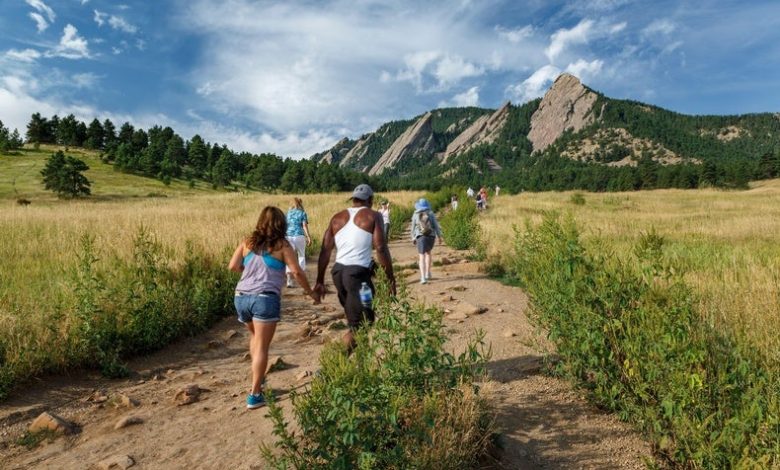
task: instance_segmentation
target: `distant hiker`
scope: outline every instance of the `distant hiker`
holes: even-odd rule
[[[386,200],[381,203],[381,206],[379,212],[383,218],[383,230],[386,242],[389,242],[390,218],[390,202]]]
[[[458,196],[456,195],[452,195],[451,200],[451,208],[453,211],[458,209]]]
[[[468,198],[473,199],[475,196],[475,190],[470,187],[469,186],[466,193]]]
[[[488,208],[488,194],[487,190],[484,186],[480,189],[479,194],[481,197],[482,205],[482,209],[485,210]]]
[[[499,196],[500,190],[501,189],[497,184],[495,187],[495,196]]]
[[[478,193],[477,192],[475,202],[476,200],[476,206],[479,211],[484,210],[484,202],[482,198],[482,193]]]
[[[267,206],[261,212],[254,231],[238,245],[229,263],[229,269],[242,274],[236,287],[234,301],[239,321],[245,324],[251,335],[249,348],[252,364],[252,388],[246,400],[248,409],[258,408],[264,405],[263,384],[268,364],[268,350],[281,314],[281,291],[285,278],[285,264],[303,289],[305,294],[311,296],[316,305],[320,300],[319,295],[310,288],[306,277],[299,265],[295,251],[286,239],[286,223],[284,213],[277,207]]]
[[[304,273],[306,269],[306,246],[311,245],[311,239],[308,228],[308,218],[303,206],[301,198],[295,197],[292,201],[289,209],[286,215],[286,220],[287,226],[286,237],[297,254],[299,266]],[[287,277],[287,288],[293,288],[293,278],[291,270],[287,267],[286,271]]]
[[[368,184],[361,184],[354,189],[352,196],[352,207],[334,214],[323,236],[322,247],[319,257],[317,278],[314,290],[323,297],[327,293],[324,284],[325,273],[331,257],[332,250],[336,248],[336,260],[331,272],[340,303],[345,311],[349,328],[342,340],[350,354],[355,346],[354,332],[359,328],[374,321],[376,315],[372,307],[363,307],[359,292],[363,283],[367,284],[373,296],[375,290],[371,279],[373,272],[372,247],[376,250],[377,258],[389,281],[391,294],[395,295],[395,281],[391,257],[384,234],[384,222],[381,214],[371,209],[373,202],[373,190]]]
[[[413,242],[416,244],[419,257],[418,262],[421,276],[420,283],[425,285],[431,278],[431,270],[432,258],[431,254],[436,238],[438,238],[440,244],[443,243],[441,228],[431,208],[429,203],[425,198],[421,198],[415,204],[415,211],[413,214],[411,224],[411,234]]]

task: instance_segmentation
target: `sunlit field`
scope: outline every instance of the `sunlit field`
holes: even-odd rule
[[[748,191],[693,190],[662,190],[645,192],[600,194],[582,193],[584,204],[577,204],[573,192],[524,194],[492,198],[490,209],[480,217],[489,253],[498,257],[507,256],[512,249],[513,226],[523,226],[527,221],[538,223],[545,211],[555,211],[573,216],[587,241],[619,254],[631,249],[642,233],[654,230],[666,240],[664,250],[685,273],[686,279],[698,293],[701,310],[716,327],[725,328],[760,348],[775,365],[780,363],[780,341],[775,333],[780,321],[780,180],[753,183]]]
[[[74,291],[84,235],[94,235],[97,259],[95,268],[106,276],[107,285],[116,287],[121,272],[127,272],[127,267],[111,266],[119,259],[131,263],[138,252],[133,243],[142,227],[163,248],[163,264],[175,265],[194,253],[224,261],[225,271],[230,253],[237,243],[253,229],[260,211],[266,205],[276,205],[286,211],[293,195],[269,195],[258,193],[228,193],[212,192],[207,195],[182,195],[168,198],[154,197],[122,198],[117,200],[35,201],[27,207],[17,205],[12,198],[0,199],[0,322],[0,359],[19,362],[13,369],[16,377],[24,377],[39,370],[67,367],[69,362],[64,351],[68,349],[69,333],[79,323],[73,312],[81,300]],[[332,214],[348,205],[349,193],[302,195],[313,237],[319,241]],[[377,196],[389,198],[396,205],[412,205],[414,193],[389,193]]]

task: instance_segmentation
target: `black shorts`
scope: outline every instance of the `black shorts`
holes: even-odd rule
[[[349,327],[353,330],[361,326],[366,322],[370,324],[374,322],[375,316],[373,309],[364,308],[360,302],[359,291],[363,282],[367,282],[374,294],[375,290],[371,278],[372,271],[368,268],[360,266],[347,266],[336,263],[333,267],[332,271],[332,276],[339,300],[345,311]]]
[[[435,242],[435,236],[426,236],[425,235],[417,237],[416,242],[417,250],[419,254],[422,254],[431,252],[434,246]]]

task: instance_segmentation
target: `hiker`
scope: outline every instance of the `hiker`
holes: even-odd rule
[[[451,208],[453,211],[457,210],[458,206],[458,196],[456,195],[452,195],[451,200]]]
[[[469,199],[473,199],[475,195],[475,190],[470,187],[468,187],[466,194]]]
[[[482,193],[477,193],[476,196],[476,206],[479,211],[483,210],[484,209],[484,205],[482,197]]]
[[[368,184],[360,184],[352,191],[352,206],[335,214],[330,221],[322,240],[322,246],[318,262],[317,280],[314,289],[322,298],[327,293],[324,284],[325,273],[331,257],[332,249],[336,248],[336,258],[331,273],[340,303],[344,309],[349,327],[342,340],[349,355],[356,345],[354,336],[357,329],[374,322],[375,314],[373,308],[364,307],[361,303],[359,292],[363,283],[367,284],[373,295],[375,291],[371,278],[375,267],[372,257],[372,246],[376,251],[377,258],[389,281],[391,294],[395,296],[396,290],[391,257],[384,234],[383,219],[380,213],[372,210],[373,200],[373,190]]]
[[[496,185],[495,188],[495,195],[496,197],[499,196],[500,190],[501,189],[500,186]]]
[[[484,186],[480,189],[479,194],[481,197],[482,205],[482,209],[485,210],[488,208],[488,194],[487,190]]]
[[[386,242],[389,242],[390,218],[390,204],[388,200],[384,200],[381,205],[379,212],[383,218],[383,231]]]
[[[251,335],[249,349],[251,358],[252,386],[246,401],[248,409],[255,409],[264,405],[263,385],[268,365],[268,350],[281,314],[281,291],[285,278],[285,264],[296,280],[304,289],[304,293],[312,298],[317,305],[320,301],[320,295],[311,289],[304,273],[299,266],[295,251],[286,239],[286,222],[284,213],[278,207],[266,206],[261,212],[254,230],[235,250],[229,263],[229,269],[242,274],[236,287],[234,301],[239,321],[245,325]]]
[[[431,208],[429,203],[425,198],[421,198],[415,204],[415,211],[412,217],[411,226],[411,231],[412,241],[416,244],[419,257],[419,266],[421,278],[419,283],[426,284],[431,278],[431,270],[432,258],[431,254],[436,238],[438,238],[439,244],[443,243],[441,228]]]
[[[287,229],[286,234],[286,238],[296,252],[298,257],[298,262],[301,269],[305,274],[306,266],[306,246],[310,246],[312,241],[308,229],[308,218],[303,206],[301,198],[295,197],[292,201],[286,216]],[[288,288],[293,288],[293,276],[291,271],[288,267],[286,270]]]

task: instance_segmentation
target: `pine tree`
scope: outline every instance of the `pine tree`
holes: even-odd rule
[[[34,144],[38,144],[47,142],[49,122],[46,118],[41,117],[40,113],[33,113],[31,119],[27,126],[26,138],[27,142]]]
[[[133,139],[135,131],[134,127],[128,122],[125,122],[121,127],[118,135],[118,139],[121,143],[125,143],[129,145],[133,143]]]
[[[58,151],[50,157],[41,173],[45,188],[54,191],[60,198],[70,198],[82,196],[86,196],[90,194],[90,182],[82,173],[90,168],[82,161],[70,156],[66,156],[62,151]]]
[[[103,127],[100,122],[95,118],[90,124],[86,132],[86,138],[84,142],[84,147],[91,149],[99,150],[104,148],[104,131]]]
[[[104,148],[108,150],[109,149],[113,149],[117,144],[117,140],[116,129],[114,125],[110,119],[105,119],[103,123],[104,139],[103,137]]]

